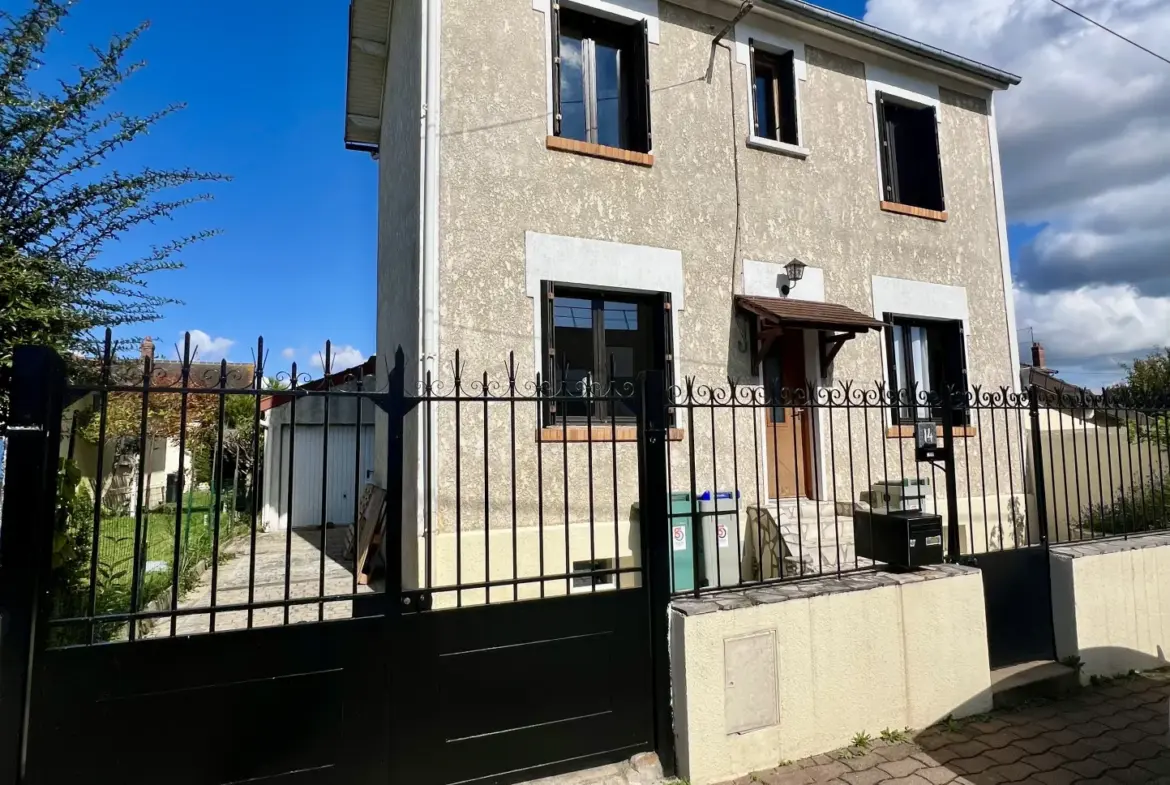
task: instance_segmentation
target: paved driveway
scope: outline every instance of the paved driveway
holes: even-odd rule
[[[288,596],[293,599],[323,596],[349,595],[353,592],[352,561],[343,557],[345,528],[327,530],[325,558],[321,558],[320,529],[294,529],[290,539],[283,531],[257,533],[255,566],[253,578],[249,537],[242,537],[228,546],[229,559],[219,566],[216,577],[216,605],[246,604],[249,600],[249,583],[252,579],[254,602],[263,602],[284,599],[286,568],[288,575]],[[349,601],[335,601],[322,604],[312,603],[290,606],[289,622],[293,623],[350,617],[353,612]],[[183,608],[209,608],[211,604],[211,571],[207,570],[196,587],[185,595],[179,605]],[[179,616],[176,627],[177,636],[209,632],[210,613]],[[247,612],[216,612],[216,631],[246,628],[248,620]],[[284,624],[284,607],[254,609],[252,624],[257,627]],[[164,637],[169,635],[169,620],[163,619],[155,623],[145,637]],[[320,592],[322,573],[324,577],[324,594]],[[367,586],[360,586],[359,592],[369,591]],[[291,558],[286,559],[286,548]]]
[[[954,783],[985,785],[1014,782],[1060,785],[1079,782],[1110,783],[1170,783],[1170,671],[1164,670],[1124,678],[1086,689],[1065,700],[1031,704],[1017,710],[997,712],[953,724],[951,728],[936,726],[915,735],[911,743],[887,744],[879,741],[867,750],[837,751],[736,780],[734,785],[807,785],[811,783],[924,785]]]

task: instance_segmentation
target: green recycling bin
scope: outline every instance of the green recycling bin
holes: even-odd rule
[[[672,551],[672,564],[673,592],[692,591],[695,585],[694,566],[694,549],[697,545],[692,534],[692,528],[694,505],[691,494],[686,492],[670,493],[670,520]]]

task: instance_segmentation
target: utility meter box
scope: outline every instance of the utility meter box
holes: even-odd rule
[[[856,555],[899,568],[917,567],[943,563],[944,557],[942,520],[939,515],[910,510],[890,512],[856,510],[853,515]]]
[[[706,491],[699,498],[699,510],[702,521],[702,562],[704,572],[702,586],[734,586],[739,585],[742,538],[739,532],[739,491]]]

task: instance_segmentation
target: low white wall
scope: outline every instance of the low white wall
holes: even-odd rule
[[[1058,657],[1079,656],[1084,664],[1082,677],[1117,674],[1166,666],[1170,657],[1170,538],[1168,534],[1054,547],[1050,554],[1054,626]]]
[[[981,572],[971,568],[947,565],[910,574],[875,573],[719,595],[714,599],[676,601],[671,614],[672,684],[680,775],[693,785],[705,785],[848,745],[859,730],[875,736],[884,728],[925,727],[951,714],[960,717],[991,709],[991,693]]]

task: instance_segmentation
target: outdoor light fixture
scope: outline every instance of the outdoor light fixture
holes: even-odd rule
[[[787,296],[792,289],[802,278],[807,264],[795,258],[785,266],[787,282],[781,286],[781,293]]]

